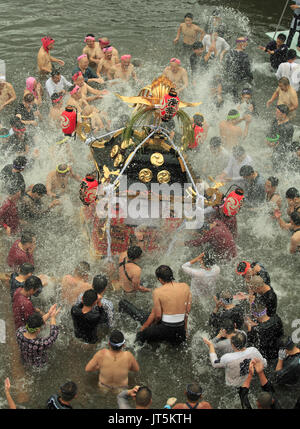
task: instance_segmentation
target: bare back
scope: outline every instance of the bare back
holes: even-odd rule
[[[153,294],[154,306],[159,304],[161,309],[161,314],[184,314],[189,313],[191,305],[191,296],[190,287],[185,283],[172,282],[164,285],[162,287],[155,289]]]
[[[96,355],[99,369],[99,384],[101,383],[107,386],[112,387],[128,387],[128,375],[129,371],[134,370],[139,370],[138,365],[133,355],[128,351],[116,351],[105,349],[99,351]]]
[[[235,125],[226,120],[220,122],[219,127],[220,134],[225,149],[230,150],[235,146],[239,145],[241,141],[243,134],[243,130],[237,125]]]
[[[78,278],[76,278],[70,275],[65,275],[62,280],[62,287],[61,291],[62,299],[67,303],[71,305],[73,305],[76,301],[79,295],[92,288],[92,285]]]
[[[136,284],[140,285],[141,269],[138,265],[137,265],[133,263],[127,263],[127,252],[122,252],[120,255],[119,260],[119,264],[123,262],[125,258],[125,269],[124,271],[124,265],[119,266],[119,280],[124,291],[127,292],[133,292]],[[126,270],[128,277],[126,275],[125,271]],[[128,279],[130,278],[131,280]]]

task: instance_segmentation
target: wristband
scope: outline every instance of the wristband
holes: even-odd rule
[[[171,406],[167,404],[167,405],[164,406],[164,409],[171,409]]]

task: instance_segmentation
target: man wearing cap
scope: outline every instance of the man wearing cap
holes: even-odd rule
[[[284,77],[288,78],[292,87],[297,91],[299,90],[300,74],[300,65],[295,62],[296,58],[297,60],[297,55],[295,50],[293,49],[289,49],[287,55],[286,62],[283,62],[280,64],[276,73],[276,76],[278,80],[282,77]]]
[[[243,179],[243,185],[242,185],[245,190],[245,203],[246,205],[254,207],[261,203],[265,203],[265,179],[256,171],[255,171],[251,165],[243,165],[240,170],[239,174]]]
[[[46,186],[40,183],[33,185],[32,190],[27,191],[20,201],[18,209],[19,209],[19,214],[20,218],[28,222],[29,221],[33,222],[39,219],[47,213],[54,207],[59,204],[60,204],[59,200],[53,200],[50,204],[47,209],[43,209],[41,200],[43,196],[47,195]]]
[[[88,58],[86,54],[82,54],[77,58],[78,64],[78,66],[73,70],[72,75],[73,77],[79,70],[82,74],[86,83],[92,82],[96,82],[100,84],[104,84],[104,80],[95,73],[89,66],[89,62]]]
[[[0,179],[3,191],[8,193],[11,188],[15,188],[16,192],[20,190],[22,195],[25,193],[25,182],[22,173],[21,173],[24,169],[27,163],[27,159],[23,156],[18,156],[13,162],[13,164],[6,165],[0,172]]]
[[[6,106],[10,104],[16,100],[16,94],[14,89],[12,85],[9,83],[5,81],[4,77],[0,76],[0,111],[2,111]]]
[[[291,112],[294,112],[298,107],[298,98],[296,90],[290,85],[290,80],[286,77],[281,77],[278,82],[278,87],[269,100],[267,101],[266,106],[269,107],[277,98],[277,105],[286,105],[289,110],[288,113],[291,118]]]
[[[115,392],[119,393],[125,389],[128,389],[128,376],[130,371],[139,372],[139,365],[131,352],[122,350],[125,344],[125,339],[123,333],[117,330],[111,332],[109,340],[109,348],[99,350],[88,363],[85,368],[85,371],[90,372],[95,371],[99,371],[99,380],[98,384],[100,389],[104,392]]]
[[[129,55],[125,55],[121,56],[121,62],[116,64],[115,65],[113,69],[110,71],[114,74],[114,79],[119,79],[123,81],[127,82],[131,79],[133,79],[137,82],[137,78],[134,66],[131,63],[131,55],[127,54]]]
[[[52,62],[55,62],[62,66],[64,66],[64,61],[61,60],[51,56],[49,51],[53,49],[55,40],[50,37],[46,36],[41,39],[42,43],[42,45],[38,53],[37,59],[38,69],[40,73],[46,74],[51,73],[52,69]]]
[[[70,88],[73,84],[67,80],[64,76],[62,76],[59,70],[53,70],[51,73],[51,77],[46,81],[45,86],[49,96],[50,97],[55,93],[59,94],[61,96],[65,94],[66,93],[66,89]]]
[[[184,393],[187,399],[188,400],[184,403],[176,403],[172,408],[173,409],[212,409],[212,407],[209,402],[205,401],[202,400],[203,390],[200,385],[199,383],[193,382],[194,383],[189,383],[186,387]],[[171,408],[166,406],[163,408]],[[173,398],[169,398],[169,400],[167,401],[169,401]]]
[[[178,94],[188,87],[188,75],[186,69],[185,69],[181,66],[181,62],[179,59],[175,58],[171,58],[169,66],[166,67],[163,72],[163,75],[167,77],[174,85]]]

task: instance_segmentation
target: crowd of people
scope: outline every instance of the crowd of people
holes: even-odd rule
[[[27,168],[31,168],[40,154],[37,145],[37,130],[42,129],[46,119],[39,110],[48,109],[47,125],[57,132],[61,130],[61,114],[67,106],[76,107],[78,121],[89,116],[93,132],[109,131],[116,120],[101,108],[101,102],[120,82],[140,84],[138,74],[129,54],[120,54],[105,36],[98,39],[92,34],[86,34],[83,47],[69,76],[62,75],[64,61],[52,56],[55,40],[45,35],[37,57],[38,77],[28,77],[22,100],[17,101],[13,84],[0,80],[0,149],[3,157],[13,159],[0,171],[1,193],[0,221],[3,258],[7,260],[6,281],[9,288],[17,342],[24,366],[40,368],[48,364],[48,354],[61,334],[56,319],[62,308],[67,308],[69,317],[73,324],[75,338],[85,344],[99,344],[103,325],[108,329],[108,348],[99,349],[85,366],[85,372],[99,372],[98,386],[102,392],[114,392],[120,409],[131,408],[130,399],[134,400],[134,407],[143,409],[151,407],[152,397],[151,386],[129,386],[129,373],[140,371],[140,366],[133,353],[125,349],[126,339],[122,331],[115,328],[116,305],[104,296],[118,273],[118,283],[124,295],[118,304],[118,312],[130,317],[141,324],[135,338],[136,344],[168,342],[170,346],[183,347],[187,345],[189,314],[193,312],[193,302],[207,306],[212,299],[215,306],[209,318],[210,339],[204,337],[203,342],[207,347],[212,368],[225,368],[225,384],[237,389],[242,408],[251,409],[248,393],[254,376],[258,376],[262,391],[257,397],[257,408],[280,408],[280,385],[296,385],[300,380],[300,349],[283,327],[276,292],[271,285],[271,277],[263,262],[243,260],[236,243],[239,234],[237,220],[240,209],[247,208],[254,213],[264,204],[268,203],[270,220],[274,227],[291,232],[289,252],[294,255],[300,249],[300,190],[293,186],[287,189],[284,198],[277,192],[279,180],[277,175],[291,169],[299,172],[300,158],[300,143],[294,141],[294,122],[297,114],[300,67],[295,61],[297,54],[290,46],[291,40],[280,33],[275,40],[260,49],[269,55],[278,83],[272,97],[265,101],[267,110],[276,101],[276,107],[270,115],[270,127],[263,142],[270,148],[271,176],[265,177],[255,168],[250,146],[245,144],[250,128],[254,127],[258,113],[253,98],[251,61],[247,52],[248,40],[246,36],[238,36],[232,48],[226,39],[227,29],[220,12],[215,11],[205,30],[193,23],[193,14],[187,13],[178,29],[174,45],[183,37],[182,60],[174,57],[162,72],[173,84],[179,97],[196,86],[203,71],[216,70],[209,98],[217,113],[227,99],[233,101],[226,118],[213,127],[199,112],[193,115],[194,141],[187,150],[187,158],[200,153],[202,161],[196,176],[205,183],[212,176],[227,186],[232,192],[223,192],[220,204],[205,211],[205,224],[181,244],[182,251],[192,249],[194,257],[182,265],[182,271],[191,282],[176,281],[171,266],[159,265],[154,272],[159,286],[153,290],[145,285],[142,279],[143,267],[139,260],[147,247],[145,243],[145,227],[135,227],[128,249],[117,254],[112,271],[97,273],[90,280],[91,268],[88,261],[79,261],[72,274],[65,274],[61,280],[51,279],[45,274],[35,272],[35,252],[39,245],[39,237],[34,228],[43,220],[51,223],[61,205],[62,197],[72,192],[70,185],[71,179],[78,189],[83,178],[73,171],[72,160],[75,156],[70,145],[55,167],[34,184],[26,183],[22,173]],[[181,403],[174,397],[167,399],[165,409],[213,409],[208,392],[203,399],[203,389],[197,380],[186,380],[185,401]],[[49,409],[70,409],[79,391],[75,382],[62,380],[60,391],[45,400]],[[233,292],[226,289],[217,294],[216,284],[222,273],[222,264],[231,267],[237,279],[243,278],[245,290]],[[34,305],[50,281],[58,282],[61,301],[44,311]],[[152,308],[139,309],[132,297],[152,292]],[[17,408],[10,394],[10,380],[5,379],[5,393],[10,408]],[[168,125],[175,141],[182,138],[172,119]],[[15,107],[8,120],[4,114],[10,105]],[[44,324],[50,325],[50,333],[44,337]],[[299,400],[295,399],[295,407],[300,408]],[[286,217],[283,208],[285,202],[287,206]]]

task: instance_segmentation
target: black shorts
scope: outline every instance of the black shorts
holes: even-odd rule
[[[149,327],[137,333],[136,340],[138,342],[145,343],[143,342],[155,343],[159,342],[166,341],[174,345],[180,344],[186,340],[185,322],[184,321],[180,323],[171,324],[171,323],[160,322]]]

